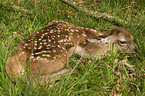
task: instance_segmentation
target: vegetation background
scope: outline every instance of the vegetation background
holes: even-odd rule
[[[95,18],[84,14],[83,12],[77,11],[69,5],[63,3],[59,0],[1,0],[0,3],[0,96],[50,96],[102,96],[106,95],[113,96],[145,96],[145,34],[145,0],[70,0],[78,3],[77,7],[78,6],[85,6],[88,10],[92,10],[97,11],[102,13],[106,13],[110,15],[129,22],[128,24],[123,23],[121,24],[117,24],[108,20],[104,20],[103,18]],[[117,53],[110,52],[111,55],[106,56],[100,60],[83,58],[77,55],[73,55],[68,62],[73,69],[67,76],[62,76],[57,86],[53,86],[48,90],[49,85],[40,87],[40,86],[34,88],[30,86],[30,82],[26,79],[24,84],[18,79],[16,83],[12,82],[6,73],[5,68],[5,63],[8,57],[13,55],[19,44],[31,34],[44,27],[52,20],[62,20],[71,23],[75,25],[86,27],[98,30],[105,29],[109,29],[115,27],[123,27],[129,30],[133,35],[135,39],[134,42],[138,45],[137,58],[133,58],[133,60],[127,63],[120,60],[125,59],[129,56],[127,55],[120,55],[119,59],[116,63],[116,58],[118,58]]]

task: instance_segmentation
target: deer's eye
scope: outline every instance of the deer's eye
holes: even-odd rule
[[[121,45],[126,46],[127,44],[127,42],[125,41],[119,41],[119,45]]]
[[[127,44],[127,42],[125,41],[119,41],[120,44]]]

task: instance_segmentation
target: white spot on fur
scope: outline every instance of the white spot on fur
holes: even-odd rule
[[[56,50],[53,50],[53,52],[56,52]]]
[[[26,53],[24,52],[24,51],[20,53],[22,54]]]
[[[37,40],[41,41],[43,39],[40,38]]]
[[[41,52],[46,53],[48,52],[43,50],[43,51]]]
[[[55,36],[50,36],[53,38],[55,38]]]
[[[48,57],[52,57],[51,56],[47,54],[46,56]]]
[[[74,29],[69,30],[72,32],[74,32]]]
[[[51,30],[50,33],[53,33],[53,30]]]
[[[98,33],[100,35],[104,35],[102,33]]]
[[[49,42],[51,42],[50,38],[48,41]]]
[[[47,43],[48,42],[44,42],[45,46]]]
[[[81,29],[84,29],[84,27],[81,27]]]
[[[89,29],[92,31],[94,31],[94,29]]]
[[[77,32],[79,32],[79,30],[74,30]]]
[[[40,57],[38,55],[36,59],[40,59]]]
[[[52,57],[54,58],[55,61],[56,59],[56,57]]]
[[[38,49],[41,49],[42,47],[43,46],[39,46]]]
[[[69,35],[73,35],[73,33],[69,33]]]
[[[51,51],[47,51],[47,53],[51,53]]]
[[[42,42],[40,42],[40,45],[42,45]]]
[[[43,36],[40,37],[43,38]]]
[[[97,30],[94,30],[94,32],[97,32]]]
[[[48,56],[46,54],[42,54],[42,56]]]
[[[56,46],[53,45],[50,47],[54,48]]]
[[[58,41],[59,43],[65,41],[62,39]]]
[[[36,53],[35,54],[35,55],[39,55],[41,53],[38,52]]]
[[[81,34],[85,37],[88,35],[85,34]]]
[[[35,46],[37,46],[37,43],[34,43]]]
[[[35,57],[33,56],[29,57],[32,59]]]
[[[27,46],[28,44],[26,42],[24,46]]]
[[[59,48],[62,48],[60,47],[62,46],[58,45]]]
[[[68,36],[69,35],[65,35],[66,39]]]
[[[41,41],[45,42],[47,40],[45,39]]]
[[[66,56],[66,54],[62,54],[65,56]]]
[[[62,48],[63,50],[67,50],[63,47]]]

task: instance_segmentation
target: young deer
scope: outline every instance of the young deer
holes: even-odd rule
[[[31,74],[32,73],[34,78],[37,80],[37,77],[41,77],[39,83],[43,84],[43,79],[49,77],[51,73],[55,76],[57,74],[61,74],[65,72],[69,71],[68,60],[69,57],[74,53],[78,54],[82,56],[93,57],[97,58],[101,55],[104,55],[107,51],[112,49],[110,44],[114,44],[114,51],[120,50],[121,49],[125,52],[131,52],[134,48],[133,41],[133,37],[129,31],[125,29],[120,27],[112,29],[105,31],[99,31],[92,29],[78,26],[62,21],[55,20],[51,22],[46,27],[42,29],[28,37],[25,41],[22,42],[13,56],[8,58],[7,62],[6,63],[6,71],[7,73],[13,81],[15,80],[15,76],[18,77],[22,76],[26,71],[28,67]],[[25,78],[25,76],[22,77]]]

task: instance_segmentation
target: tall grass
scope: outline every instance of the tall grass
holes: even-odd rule
[[[138,58],[133,58],[135,59],[127,63],[130,65],[128,66],[122,61],[115,61],[117,57],[116,53],[113,53],[110,55],[98,60],[96,59],[81,58],[80,56],[74,55],[70,58],[69,62],[70,66],[73,70],[65,76],[61,76],[59,83],[57,86],[49,88],[49,84],[43,87],[39,86],[35,88],[31,87],[29,80],[26,79],[24,83],[19,80],[18,79],[16,83],[12,82],[6,73],[5,68],[5,63],[8,57],[13,55],[17,47],[22,40],[26,39],[29,35],[46,26],[50,21],[55,20],[61,20],[80,26],[96,29],[98,30],[103,29],[109,29],[118,26],[111,22],[100,19],[96,19],[85,15],[82,13],[78,12],[69,6],[57,0],[1,0],[0,7],[0,38],[1,36],[0,43],[0,95],[3,96],[34,96],[32,95],[39,96],[47,95],[54,96],[64,96],[79,95],[81,96],[116,95],[118,94],[124,96],[144,96],[145,94],[145,59],[145,25],[144,21],[145,21],[144,9],[145,4],[143,0],[119,0],[121,1],[115,0],[100,0],[96,1],[92,4],[89,0],[85,0],[85,3],[82,3],[90,10],[96,10],[103,13],[106,13],[119,18],[127,21],[131,23],[136,23],[137,25],[128,26],[126,25],[121,26],[129,30],[133,35],[135,39],[134,42],[139,46],[139,51],[137,52]],[[128,56],[120,56],[121,59],[126,59]]]

